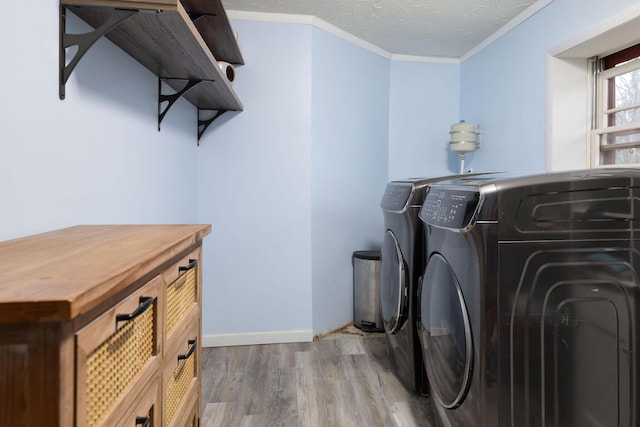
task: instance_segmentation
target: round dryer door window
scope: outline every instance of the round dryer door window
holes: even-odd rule
[[[391,231],[387,230],[383,243],[381,251],[380,284],[380,297],[383,322],[386,331],[391,334],[396,333],[402,326],[406,318],[406,298],[407,288],[406,272],[404,262],[398,241],[395,236]]]
[[[461,289],[451,267],[444,257],[439,254],[435,254],[430,257],[424,273],[420,298],[420,340],[422,344],[425,366],[432,390],[439,401],[445,408],[454,408],[460,405],[465,397],[471,377],[473,351],[472,346],[472,338],[468,315]]]

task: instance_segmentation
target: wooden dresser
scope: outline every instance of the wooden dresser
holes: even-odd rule
[[[203,237],[210,233],[211,225],[113,225],[109,226],[78,226],[0,243],[0,426],[180,426],[198,426],[201,413],[200,391],[201,323],[201,245]]]

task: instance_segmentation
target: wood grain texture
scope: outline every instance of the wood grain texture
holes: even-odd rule
[[[97,0],[62,0],[60,4],[67,5],[135,9],[173,11],[178,10],[178,3],[192,16],[201,16],[195,24],[201,36],[217,60],[243,66],[244,61],[221,0]]]
[[[213,0],[182,0],[183,7],[191,14],[205,14],[201,18],[194,22],[199,32],[218,61],[225,61],[237,65],[243,65],[244,61],[225,11],[221,1]]]
[[[153,420],[160,420],[160,404],[161,400],[159,380],[157,376],[140,396],[137,403],[127,410],[123,412],[122,418],[115,425],[115,427],[136,427],[140,426],[140,422],[136,424],[136,417],[149,417]]]
[[[73,369],[67,364],[73,356],[73,346],[67,345],[73,342],[72,333],[68,324],[52,324],[47,323],[32,325],[0,325],[0,426],[73,425],[73,383],[68,381],[69,375],[73,375]]]
[[[176,2],[175,9],[167,6],[159,11],[144,8],[145,12],[136,14],[125,20],[106,34],[106,37],[156,75],[165,80],[167,84],[177,91],[181,90],[188,80],[203,80],[182,96],[195,106],[203,109],[239,111],[243,109],[242,104],[223,75],[215,57],[180,2]],[[68,5],[70,10],[94,28],[99,26],[109,18],[113,7],[98,7],[74,6]],[[94,2],[99,5],[105,2]]]
[[[61,0],[61,5],[66,5],[91,6],[116,8],[133,9],[162,10],[176,10],[177,8],[178,0]]]
[[[212,230],[209,225],[115,225],[111,226],[80,226],[0,243],[0,317],[4,322],[0,322],[0,426],[86,426],[86,389],[98,384],[92,395],[103,399],[94,421],[111,426],[130,425],[138,412],[152,414],[156,424],[160,424],[163,388],[174,371],[178,351],[168,358],[163,358],[164,336],[163,332],[166,284],[163,277],[174,277],[167,269],[175,269],[178,263],[193,256],[201,261],[201,240]],[[176,423],[171,427],[198,426],[200,414],[200,347],[191,363],[193,374],[186,377],[188,390],[176,413]],[[177,334],[188,333],[188,339],[201,338],[201,269],[197,268],[197,301],[175,328]],[[140,305],[142,296],[156,297],[152,314],[148,309],[120,328],[115,315],[133,313]],[[89,382],[88,365],[89,354],[96,354],[97,363]],[[100,378],[125,379],[115,385]],[[140,358],[133,357],[143,348],[148,354]],[[141,327],[133,331],[139,319]],[[93,353],[94,347],[105,351]],[[14,311],[17,306],[26,309]]]
[[[385,337],[365,338],[359,336],[336,339],[324,339],[310,343],[280,344],[253,346],[210,348],[203,349],[202,379],[202,396],[204,408],[202,425],[206,427],[231,426],[297,426],[342,427],[346,426],[391,427],[435,426],[428,399],[407,391],[392,370],[386,350]]]
[[[211,230],[210,225],[106,225],[102,226],[79,226],[0,243],[0,324],[36,322],[68,321],[100,304],[178,255],[199,243]]]
[[[5,401],[13,400],[14,404],[6,406],[2,405],[3,410],[0,414],[0,425],[7,425],[8,421],[16,422],[20,425],[26,425],[28,415],[23,404],[30,398],[26,394],[28,387],[28,345],[24,343],[18,344],[5,344],[0,346],[0,378],[4,379],[0,383],[0,397]]]

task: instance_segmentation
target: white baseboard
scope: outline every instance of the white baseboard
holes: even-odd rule
[[[202,342],[203,347],[216,347],[233,346],[282,343],[309,342],[313,341],[313,330],[294,330],[292,331],[277,331],[261,332],[245,333],[223,334],[203,335]]]

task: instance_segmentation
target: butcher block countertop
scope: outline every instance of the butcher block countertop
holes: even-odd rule
[[[206,224],[187,225],[97,225],[77,226],[4,242],[0,242],[0,324],[42,322],[60,322],[69,321],[105,303],[134,282],[147,280],[157,272],[160,267],[191,248],[200,244],[203,238],[211,232],[211,226]]]

